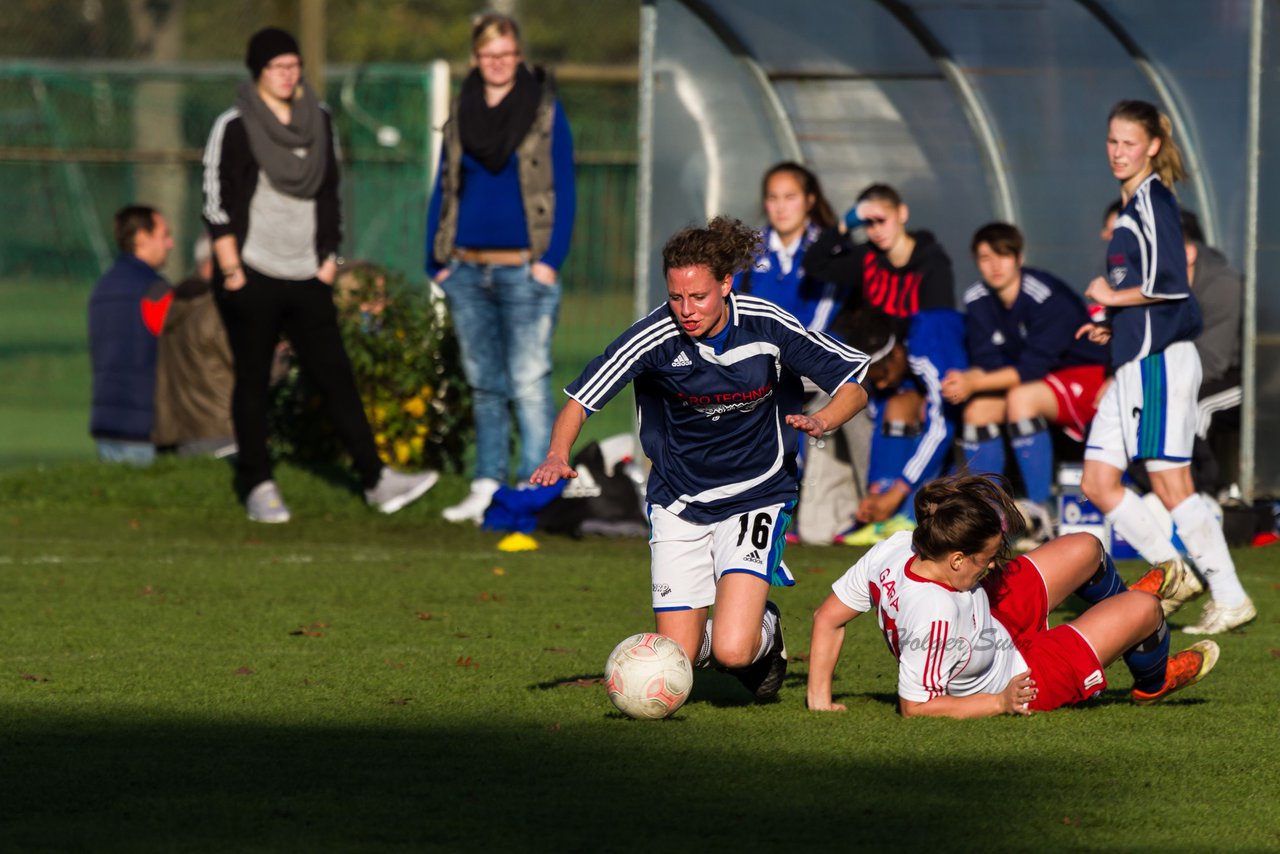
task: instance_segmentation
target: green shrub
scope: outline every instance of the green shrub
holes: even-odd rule
[[[334,287],[339,323],[356,382],[380,455],[387,464],[406,469],[430,468],[462,471],[464,454],[474,438],[469,395],[458,346],[441,296],[433,296],[429,287],[409,284],[402,275],[368,263],[345,268]],[[338,460],[344,455],[318,393],[289,353],[287,372],[274,389],[269,416],[275,455],[306,463],[323,463]]]

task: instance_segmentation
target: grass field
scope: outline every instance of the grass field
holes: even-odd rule
[[[1263,615],[1255,625],[1221,638],[1223,659],[1211,677],[1164,705],[1139,709],[1127,703],[1123,667],[1109,670],[1112,688],[1090,708],[970,722],[899,718],[894,704],[895,668],[873,624],[852,625],[835,689],[848,714],[813,714],[802,706],[809,614],[857,551],[797,547],[788,554],[799,586],[777,593],[794,662],[778,704],[753,706],[736,682],[715,672],[700,674],[692,700],[671,721],[635,723],[614,713],[596,679],[614,642],[651,624],[644,542],[543,540],[541,551],[511,555],[496,551],[497,536],[439,522],[438,510],[466,489],[461,478],[447,478],[420,503],[391,518],[369,513],[343,478],[285,467],[277,473],[296,519],[284,527],[254,526],[231,499],[230,471],[220,463],[167,461],[142,472],[81,463],[0,471],[0,758],[0,850],[714,850],[871,849],[1273,851],[1280,847],[1280,743],[1276,736],[1280,657],[1275,551],[1237,552],[1242,576]],[[1199,615],[1194,603],[1175,625]]]

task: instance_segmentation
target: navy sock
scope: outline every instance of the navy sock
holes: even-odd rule
[[[912,433],[897,422],[886,423],[884,432],[873,437],[871,452],[869,456],[867,477],[869,483],[884,483],[891,484],[902,476],[904,467],[913,454],[920,441],[919,431]]]
[[[1005,464],[1004,442],[999,426],[992,425],[965,425],[963,429],[962,449],[969,473],[1003,475]]]
[[[1170,642],[1170,635],[1167,623],[1162,619],[1160,626],[1150,637],[1123,654],[1123,659],[1134,679],[1134,688],[1147,693],[1155,693],[1163,687],[1165,681]]]
[[[1076,590],[1076,594],[1088,604],[1093,605],[1127,590],[1127,586],[1119,576],[1114,563],[1109,554],[1104,553],[1102,561],[1095,575]]]
[[[1049,502],[1051,495],[1053,460],[1052,439],[1048,430],[1047,421],[1041,417],[1019,421],[1012,425],[1013,435],[1011,442],[1026,490],[1028,499],[1038,504],[1045,505]]]

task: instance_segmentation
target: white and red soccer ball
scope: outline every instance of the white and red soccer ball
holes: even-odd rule
[[[605,667],[605,683],[609,698],[621,712],[635,719],[658,719],[670,716],[685,702],[693,685],[693,669],[686,654],[677,642],[665,636],[653,633],[640,633],[627,638],[617,645],[610,654]]]

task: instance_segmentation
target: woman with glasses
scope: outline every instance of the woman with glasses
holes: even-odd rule
[[[477,446],[476,461],[469,495],[443,513],[449,521],[481,521],[494,493],[507,481],[513,409],[521,438],[517,479],[525,481],[547,453],[554,410],[550,387],[551,345],[560,299],[559,270],[568,253],[575,210],[573,151],[569,125],[550,74],[524,62],[518,27],[511,18],[495,13],[481,15],[472,28],[472,72],[465,78],[445,128],[441,164],[427,215],[426,272],[445,292],[472,394]]]
[[[832,593],[814,615],[807,703],[812,710],[845,710],[832,699],[832,678],[849,620],[875,608],[885,640],[898,661],[898,695],[901,714],[969,718],[1046,711],[1087,700],[1107,687],[1104,667],[1121,656],[1135,678],[1131,698],[1139,704],[1153,703],[1201,679],[1216,663],[1219,647],[1212,641],[1201,641],[1170,659],[1169,636],[1159,597],[1126,589],[1100,542],[1090,534],[1070,534],[1009,561],[1009,543],[1021,533],[1022,517],[1002,483],[984,476],[966,475],[935,480],[918,491],[914,502],[919,526],[912,532],[900,532],[872,549],[834,584]],[[1073,593],[1092,606],[1075,620],[1049,630],[1047,615]]]
[[[910,210],[894,188],[885,184],[872,184],[859,194],[856,204],[846,217],[846,225],[865,228],[867,242],[854,245],[852,233],[832,229],[819,238],[805,256],[805,268],[814,278],[847,286],[850,291],[843,310],[850,311],[866,306],[878,309],[894,318],[905,318],[928,308],[955,308],[954,277],[949,257],[930,231],[906,231]]]

